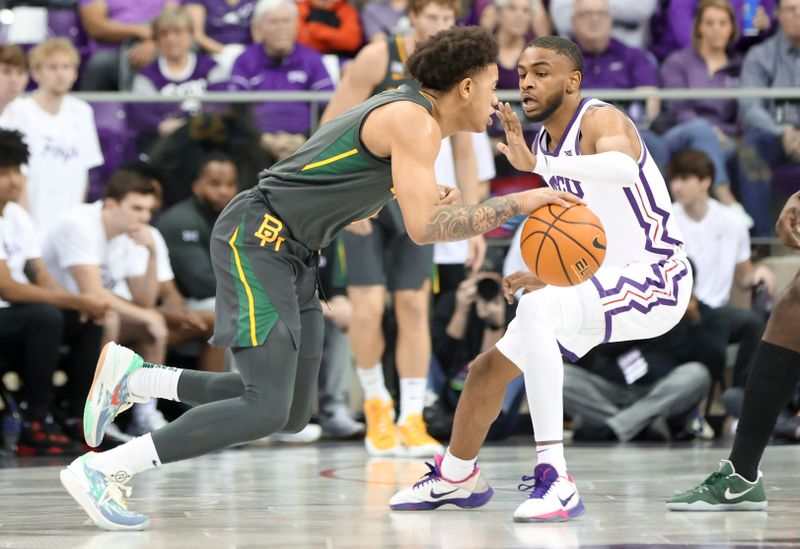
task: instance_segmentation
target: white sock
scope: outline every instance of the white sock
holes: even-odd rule
[[[563,443],[555,443],[557,444],[537,445],[537,450],[538,464],[546,463],[552,465],[558,472],[560,476],[567,477],[567,467],[564,455]]]
[[[152,397],[171,400],[178,401],[178,381],[182,370],[177,368],[166,366],[146,363],[143,367],[135,371],[130,377],[128,381],[128,385],[130,392],[139,397]]]
[[[397,423],[401,424],[405,422],[409,415],[418,414],[422,414],[424,407],[427,382],[427,378],[400,378],[400,417]]]
[[[448,446],[441,464],[441,474],[447,479],[455,481],[460,481],[466,479],[474,471],[477,458],[469,460],[463,460],[452,455]]]
[[[146,434],[108,451],[94,454],[89,460],[88,465],[93,468],[99,470],[108,476],[113,476],[122,470],[133,475],[162,465],[157,453],[150,434]]]
[[[391,396],[386,388],[382,369],[382,365],[380,362],[370,368],[355,368],[364,393],[365,400],[378,399],[385,401],[391,400]]]

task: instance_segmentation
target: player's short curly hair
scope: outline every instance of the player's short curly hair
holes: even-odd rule
[[[25,165],[29,159],[29,148],[23,139],[23,135],[19,131],[13,130],[0,129],[0,168],[13,168]]]
[[[573,69],[579,72],[583,78],[584,68],[584,62],[582,54],[577,45],[572,41],[566,38],[558,36],[544,36],[530,41],[526,46],[526,48],[536,47],[551,50],[569,59],[573,65]]]
[[[464,79],[475,75],[487,66],[496,63],[498,52],[497,42],[489,31],[481,27],[454,27],[440,32],[418,45],[407,61],[407,70],[412,77],[421,83],[424,88],[439,91],[447,91]]]

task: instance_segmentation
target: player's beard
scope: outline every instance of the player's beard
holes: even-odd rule
[[[560,93],[556,93],[544,106],[541,112],[535,115],[526,115],[526,119],[532,122],[543,122],[550,118],[558,108],[562,105],[565,95],[563,89]]]

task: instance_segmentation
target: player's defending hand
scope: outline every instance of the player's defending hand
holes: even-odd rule
[[[521,124],[519,119],[509,103],[505,103],[499,102],[495,112],[503,125],[507,143],[498,143],[497,148],[501,153],[505,155],[513,167],[522,172],[533,172],[536,165],[536,158],[526,143],[524,137]]]
[[[502,284],[504,296],[509,304],[513,304],[515,299],[515,295],[518,290],[522,289],[526,292],[534,291],[547,286],[532,273],[528,271],[518,271],[505,277]]]
[[[776,232],[786,246],[796,250],[800,250],[800,193],[796,193],[786,203],[779,217],[776,227]]]

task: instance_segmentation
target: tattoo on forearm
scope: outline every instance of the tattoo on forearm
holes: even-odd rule
[[[520,205],[514,197],[507,196],[495,198],[474,206],[467,206],[451,205],[440,207],[429,220],[427,226],[427,233],[429,240],[438,242],[463,240],[486,232],[500,225],[520,212]]]

